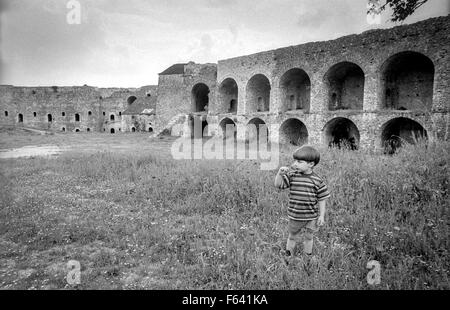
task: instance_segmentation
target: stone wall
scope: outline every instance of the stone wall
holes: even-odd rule
[[[450,67],[448,48],[450,44],[450,17],[446,16],[431,19],[410,25],[400,26],[385,30],[371,30],[358,35],[352,35],[325,42],[315,42],[219,61],[217,71],[217,84],[236,82],[238,103],[236,123],[238,138],[245,138],[246,125],[255,118],[261,118],[268,126],[272,140],[285,139],[289,140],[289,134],[294,128],[287,128],[285,122],[296,124],[309,143],[327,144],[342,136],[354,140],[358,146],[371,149],[381,147],[389,129],[408,141],[408,134],[387,125],[390,121],[412,129],[417,122],[426,132],[429,138],[444,138],[449,133]],[[254,78],[266,77],[270,84],[266,89],[270,89],[270,110],[265,112],[254,112]],[[209,114],[208,122],[215,125],[216,130],[221,130],[218,124],[230,115],[226,113]],[[219,107],[225,105],[228,97],[222,94],[220,87],[217,99]],[[307,105],[295,104],[301,98]],[[299,120],[306,128],[293,121],[288,119]],[[304,98],[309,92],[309,102]]]
[[[127,101],[130,97],[134,97],[146,99],[148,95],[157,96],[157,86],[147,86],[137,89],[109,88],[99,88],[87,86],[76,87],[18,87],[6,85],[0,85],[0,125],[22,126],[55,131],[111,132],[111,128],[116,132],[122,131],[122,113],[128,105]]]
[[[156,123],[157,131],[162,130],[173,118],[198,112],[199,114],[216,113],[217,106],[216,103],[216,91],[217,69],[215,64],[197,64],[190,62],[184,66],[184,73],[179,74],[159,75],[158,88],[158,94],[156,110]],[[207,111],[199,112],[196,108],[196,98],[204,99],[205,95],[208,99],[208,106]],[[206,93],[201,93],[195,96],[197,88],[202,91],[206,89]]]

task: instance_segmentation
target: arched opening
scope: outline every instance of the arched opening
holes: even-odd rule
[[[434,75],[434,66],[432,61],[424,55],[416,52],[408,51],[399,53],[391,57],[382,65],[381,72],[381,89],[382,107],[387,109],[402,110],[429,110],[432,106]]]
[[[80,122],[80,116],[77,112],[77,114],[75,114],[75,120],[76,122]]]
[[[91,116],[92,114],[92,112],[90,111],[88,111],[88,115]]]
[[[269,111],[270,103],[270,94],[271,88],[269,79],[265,76],[261,74],[257,74],[250,79],[247,84],[246,91],[246,112],[249,113],[260,111]]]
[[[23,115],[22,114],[18,114],[18,121],[19,123],[23,123]]]
[[[137,130],[135,129],[137,128],[133,127],[131,128],[132,132],[135,132]]]
[[[130,96],[129,98],[128,96],[127,103],[129,105],[131,105],[137,98],[134,96]]]
[[[77,128],[75,131],[76,132],[80,132],[80,129]]]
[[[33,117],[36,117],[37,115],[37,113],[35,112],[33,112]]]
[[[255,118],[251,120],[250,120],[247,125],[246,136],[246,141],[250,142],[256,140],[259,147],[260,142],[261,143],[268,143],[269,134],[268,127],[264,121],[259,118]]]
[[[114,134],[115,133],[115,129],[113,128],[111,128],[110,131],[111,134]]]
[[[6,117],[8,117],[8,111],[4,111],[5,118]]]
[[[382,126],[382,132],[381,141],[383,149],[385,154],[393,154],[400,147],[405,143],[415,144],[418,139],[427,138],[427,133],[423,126],[417,122],[408,118],[401,117],[392,119]]]
[[[192,100],[193,112],[202,112],[207,111],[209,102],[209,93],[210,91],[208,86],[202,83],[197,83],[192,89]]]
[[[87,128],[87,132],[90,132],[90,128]]]
[[[188,120],[191,133],[191,138],[196,139],[200,139],[208,135],[208,125],[207,121],[200,116],[198,116],[194,115],[190,117],[189,122]]]
[[[64,127],[62,127],[62,131],[65,132],[66,130],[66,128]]]
[[[291,118],[282,123],[280,127],[280,143],[285,144],[290,144],[300,146],[308,142],[308,132],[306,127],[304,123],[297,119]]]
[[[120,110],[119,112],[119,116],[123,115],[122,114]]]
[[[149,132],[153,132],[153,128],[151,127],[149,127],[148,130]]]
[[[305,71],[297,68],[288,70],[286,73],[284,73],[280,80],[280,90],[282,109],[283,111],[294,110],[303,110],[308,111],[310,106],[310,95],[311,83],[309,77]]]
[[[231,139],[229,138],[236,140],[237,136],[237,127],[235,122],[229,118],[224,118],[219,124],[220,127],[222,132],[223,139]]]
[[[360,135],[359,131],[355,124],[350,120],[346,118],[339,117],[331,120],[325,125],[324,129],[324,133],[325,143],[330,147],[336,147],[340,148],[343,147],[347,147],[352,150],[355,150],[359,148]]]
[[[111,114],[110,116],[110,120],[113,121],[115,120],[115,118],[114,114]]]
[[[363,70],[356,64],[349,62],[341,62],[331,67],[325,75],[325,83],[328,89],[328,110],[344,110],[348,109],[355,110],[363,110],[364,84],[365,79]]]
[[[238,86],[235,80],[231,78],[226,78],[221,84],[219,88],[220,111],[223,113],[236,113],[237,111],[238,90]]]
[[[65,116],[65,112],[62,112],[62,116],[64,117]]]
[[[47,116],[48,122],[52,122],[52,114],[48,114]]]
[[[106,114],[105,112],[102,113],[104,117]]]

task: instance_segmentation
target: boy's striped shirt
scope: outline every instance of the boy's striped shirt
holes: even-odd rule
[[[290,188],[288,215],[289,219],[300,221],[307,221],[316,219],[319,215],[318,205],[318,201],[324,200],[330,197],[330,195],[327,187],[323,180],[317,174],[313,173],[307,175],[295,170],[291,170],[282,176],[283,184],[279,187],[282,189]]]

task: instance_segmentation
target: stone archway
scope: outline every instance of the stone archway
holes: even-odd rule
[[[264,121],[262,119],[258,118],[253,118],[247,123],[246,134],[245,140],[248,142],[256,141],[258,145],[263,142],[267,144],[269,141],[269,132],[268,127]]]
[[[281,109],[282,111],[295,110],[301,110],[308,111],[310,107],[310,94],[311,84],[310,79],[307,73],[303,69],[293,68],[284,73],[280,80],[280,89]]]
[[[127,104],[130,106],[136,99],[137,101],[137,97],[135,96],[131,96],[127,98]]]
[[[265,75],[261,74],[256,74],[248,81],[246,89],[246,113],[258,112],[269,111],[270,107],[270,94],[271,88],[269,79]]]
[[[191,138],[194,139],[201,139],[207,136],[208,136],[208,123],[204,117],[197,115],[191,115],[188,121],[189,126],[191,134]]]
[[[280,135],[280,143],[285,144],[291,144],[295,145],[300,146],[308,142],[308,132],[306,127],[304,123],[299,120],[295,118],[290,118],[283,122],[281,126],[279,131]]]
[[[408,51],[396,54],[387,59],[382,66],[380,79],[381,91],[380,95],[382,108],[386,109],[403,110],[430,110],[432,106],[433,94],[434,72],[435,72],[433,62],[426,56],[417,52]]]
[[[227,78],[220,84],[219,89],[219,105],[220,103],[219,111],[222,113],[231,113],[236,114],[237,110],[238,98],[238,86],[235,80],[231,78]]]
[[[221,130],[223,139],[232,139],[236,140],[237,136],[237,127],[235,122],[229,118],[224,118],[219,124],[219,126]]]
[[[323,130],[324,134],[324,140],[326,144],[330,147],[347,147],[352,150],[355,150],[359,148],[360,135],[359,131],[356,125],[350,120],[342,117],[338,117],[333,119],[326,123]]]
[[[381,135],[381,146],[384,150],[384,154],[393,154],[400,147],[405,143],[415,144],[417,140],[422,139],[427,139],[427,132],[422,125],[415,121],[411,119],[402,117],[392,119],[387,122],[382,126]]]
[[[210,91],[208,86],[206,84],[202,83],[198,83],[193,87],[191,92],[192,102],[192,111],[195,112],[203,112],[208,110],[209,99],[209,95]]]
[[[349,109],[354,110],[363,110],[364,84],[365,79],[363,70],[356,64],[349,62],[340,62],[340,63],[333,65],[327,72],[324,77],[325,83],[327,87],[327,94],[328,110],[345,110]]]

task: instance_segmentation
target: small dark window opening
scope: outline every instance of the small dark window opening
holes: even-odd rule
[[[80,132],[80,130],[78,129],[76,129],[76,132]]]
[[[52,115],[50,114],[48,114],[47,118],[48,116],[48,122],[52,122]]]
[[[91,111],[88,111],[88,114],[89,116],[93,114],[92,113]]]
[[[62,116],[64,117],[65,116],[65,112],[62,112]]]
[[[119,114],[120,117],[122,115],[120,111]]]
[[[87,132],[90,132],[90,128],[87,128]]]
[[[80,115],[79,114],[75,114],[75,120],[76,122],[80,122]]]
[[[23,123],[23,116],[24,115],[20,114],[18,116],[18,121],[19,123]]]
[[[113,121],[115,120],[115,117],[112,113],[110,116],[110,120]]]
[[[131,128],[133,133],[134,132],[137,130],[133,127]]]
[[[151,132],[153,132],[153,128],[151,127],[149,127],[148,131]]]
[[[121,128],[119,128],[119,131],[121,131]]]
[[[33,116],[36,117],[37,116],[36,112],[33,112]]]
[[[111,128],[110,133],[112,134],[116,133],[115,132],[114,128]]]
[[[66,131],[65,127],[62,127],[62,131],[65,132]]]
[[[6,118],[7,116],[8,118],[8,111],[6,111],[4,113]]]
[[[106,115],[104,111],[103,114],[104,117]]]

